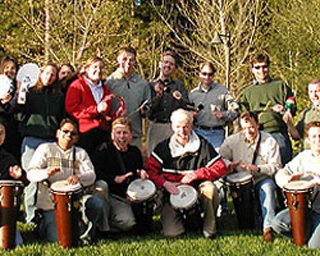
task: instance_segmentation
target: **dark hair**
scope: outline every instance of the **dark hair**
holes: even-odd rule
[[[123,53],[125,52],[130,53],[134,55],[136,58],[137,53],[136,49],[130,46],[124,46],[126,47],[121,47],[118,52],[117,56],[119,56]]]
[[[77,134],[78,132],[78,125],[77,121],[71,118],[65,118],[60,122],[59,127],[60,130],[66,123],[68,123],[72,125],[76,128]]]
[[[60,66],[58,72],[58,74],[63,66],[67,66],[69,68],[71,68],[69,69],[73,72],[75,72],[75,70],[74,66],[69,63],[65,63],[61,65]]]
[[[174,59],[176,63],[178,62],[178,58],[176,53],[170,50],[168,50],[164,52],[163,51],[161,59],[162,61],[165,56],[170,56]]]
[[[307,123],[304,130],[305,137],[307,137],[309,132],[310,128],[315,127],[319,127],[320,129],[320,121],[312,121],[308,123]]]
[[[115,119],[112,123],[112,129],[111,129],[113,132],[113,128],[114,129],[116,125],[124,125],[128,127],[131,133],[132,131],[132,126],[131,121],[127,118],[129,117],[122,117]]]
[[[259,124],[258,115],[256,112],[246,111],[244,112],[242,112],[239,117],[239,127],[241,127],[241,125],[240,121],[243,120],[247,121],[249,120],[253,120],[258,124]]]
[[[201,63],[199,69],[200,67],[200,72],[201,70],[204,66],[208,66],[212,71],[214,75],[216,73],[216,69],[213,64],[213,63],[209,61],[205,61]]]
[[[58,87],[56,86],[55,85],[56,81],[57,83],[58,77],[58,72],[59,68],[58,67],[55,63],[51,62],[49,62],[47,63],[41,67],[41,71],[39,75],[38,81],[36,85],[33,90],[37,91],[37,92],[41,91],[43,87],[44,87],[40,78],[41,76],[41,74],[46,67],[50,66],[54,68],[55,68],[56,72],[56,77],[55,81],[49,86]],[[58,93],[55,91],[59,91],[54,88],[53,92],[56,93]]]
[[[268,55],[264,54],[257,54],[253,56],[250,61],[251,65],[252,66],[257,63],[266,63],[269,67],[270,63],[270,59]]]
[[[7,63],[12,62],[13,62],[17,70],[18,70],[18,64],[16,60],[16,59],[11,56],[7,56],[9,55],[5,56],[4,56],[1,61],[0,66],[0,74],[3,74],[4,73],[4,69],[7,64]]]

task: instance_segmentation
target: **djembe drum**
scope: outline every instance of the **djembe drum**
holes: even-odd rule
[[[60,245],[64,248],[68,248],[73,247],[78,245],[79,241],[80,232],[79,232],[80,210],[79,212],[80,205],[80,201],[83,189],[79,183],[72,185],[68,184],[67,180],[61,180],[53,183],[50,188],[53,195],[53,200],[55,204],[55,212],[57,228],[59,241]]]
[[[292,181],[285,185],[283,188],[286,198],[286,204],[289,209],[290,219],[292,230],[293,239],[294,243],[298,246],[303,246],[307,241],[309,237],[310,230],[311,224],[311,197],[313,189],[308,181],[304,181]]]
[[[15,247],[16,222],[19,211],[21,194],[23,189],[23,184],[21,181],[9,180],[1,180],[0,183],[0,224],[0,248],[6,249]]]
[[[255,226],[254,202],[253,189],[253,177],[250,173],[244,172],[237,172],[239,173],[234,173],[227,175],[224,179],[230,190],[233,202],[237,217],[238,223],[240,229],[253,229]]]

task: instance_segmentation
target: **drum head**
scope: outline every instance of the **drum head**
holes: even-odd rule
[[[230,174],[225,177],[225,179],[228,183],[235,184],[239,183],[241,184],[251,180],[253,176],[250,173],[246,172],[239,172],[231,174]]]
[[[5,186],[12,186],[17,187],[15,186],[21,187],[23,186],[23,182],[22,181],[12,180],[0,180],[0,187]]]
[[[0,99],[1,99],[8,93],[12,92],[13,90],[13,81],[5,75],[0,75]]]
[[[170,202],[173,207],[177,209],[188,209],[193,206],[196,202],[198,197],[196,189],[189,185],[178,185],[179,193],[175,195],[171,194],[170,197]]]
[[[22,84],[28,88],[30,88],[37,84],[38,77],[40,73],[40,68],[34,63],[26,63],[28,64],[24,64],[18,71],[17,76],[17,81]]]
[[[300,180],[296,180],[298,181],[292,181],[283,186],[283,189],[286,191],[300,191],[300,192],[304,191],[308,191],[312,189],[313,188],[312,184],[308,181]]]
[[[51,187],[50,187],[53,192],[72,192],[76,191],[81,190],[82,187],[81,186],[79,183],[71,185],[72,184],[68,184],[67,180],[60,180],[62,181],[57,181],[52,184]]]
[[[141,202],[147,200],[151,198],[155,195],[156,191],[156,188],[154,184],[151,180],[146,179],[144,180],[140,179],[136,179],[130,183],[127,189],[127,195],[129,199],[130,200],[134,202]]]

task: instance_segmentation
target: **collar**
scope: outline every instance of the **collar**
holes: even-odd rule
[[[260,85],[272,82],[274,80],[270,77],[268,77],[266,81],[263,83],[259,83],[258,81],[254,79],[253,82],[254,85]]]
[[[84,77],[85,81],[86,81],[90,88],[97,88],[102,87],[103,84],[101,80],[99,81],[97,85],[93,83],[90,79],[85,76]]]
[[[184,146],[183,146],[176,141],[175,136],[176,135],[172,135],[169,142],[169,147],[172,157],[178,157],[183,155],[186,153],[193,153],[198,151],[200,147],[200,139],[197,134],[193,131],[192,130],[188,143]]]
[[[123,75],[123,73],[122,73],[120,68],[117,68],[115,72],[114,72],[112,76],[116,79],[124,79],[129,81],[129,80],[133,82],[137,82],[137,80],[135,72],[133,71],[129,76],[125,77]]]
[[[259,130],[258,133],[255,139],[251,141],[247,140],[247,139],[241,132],[241,135],[244,141],[248,146],[252,146],[256,145],[259,140],[260,135],[261,137]]]

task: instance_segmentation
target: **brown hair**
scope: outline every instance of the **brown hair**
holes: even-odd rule
[[[52,92],[55,93],[57,93],[59,91],[57,86],[56,83],[58,79],[58,71],[59,69],[57,65],[56,64],[52,62],[48,62],[48,63],[42,66],[41,68],[41,72],[40,72],[38,80],[36,86],[32,88],[34,91],[39,92],[41,91],[43,87],[44,87],[42,82],[40,78],[41,76],[41,74],[45,68],[49,66],[53,67],[56,71],[56,77],[55,81],[49,86],[52,88]]]
[[[118,57],[125,52],[127,53],[131,53],[132,54],[136,57],[137,53],[136,49],[130,46],[124,46],[126,47],[122,47],[118,50],[117,57]]]
[[[212,71],[214,75],[216,73],[216,69],[213,64],[213,63],[209,61],[205,61],[201,63],[199,68],[201,72],[201,70],[204,66],[208,66]]]
[[[78,132],[78,125],[77,121],[71,118],[65,118],[60,122],[59,127],[60,130],[66,123],[68,123],[72,125],[76,128],[77,134]]]
[[[270,59],[268,55],[264,54],[257,54],[253,56],[252,57],[250,61],[251,65],[252,66],[257,63],[266,63],[269,67],[270,63]]]
[[[308,123],[307,124],[305,127],[304,131],[305,137],[307,137],[309,132],[310,128],[315,127],[319,127],[320,129],[320,121],[312,121]]]
[[[258,114],[256,112],[246,111],[244,112],[242,112],[239,117],[239,127],[241,127],[241,123],[240,122],[241,120],[248,121],[254,120],[258,125],[259,123],[258,118]]]
[[[13,62],[17,71],[18,71],[18,64],[16,60],[11,56],[4,56],[1,61],[0,66],[0,74],[3,74],[4,73],[4,69],[6,65],[10,62]]]
[[[112,128],[111,130],[113,131],[116,125],[123,125],[128,127],[131,133],[132,131],[132,126],[131,121],[127,118],[129,117],[122,117],[115,119],[112,123]]]

